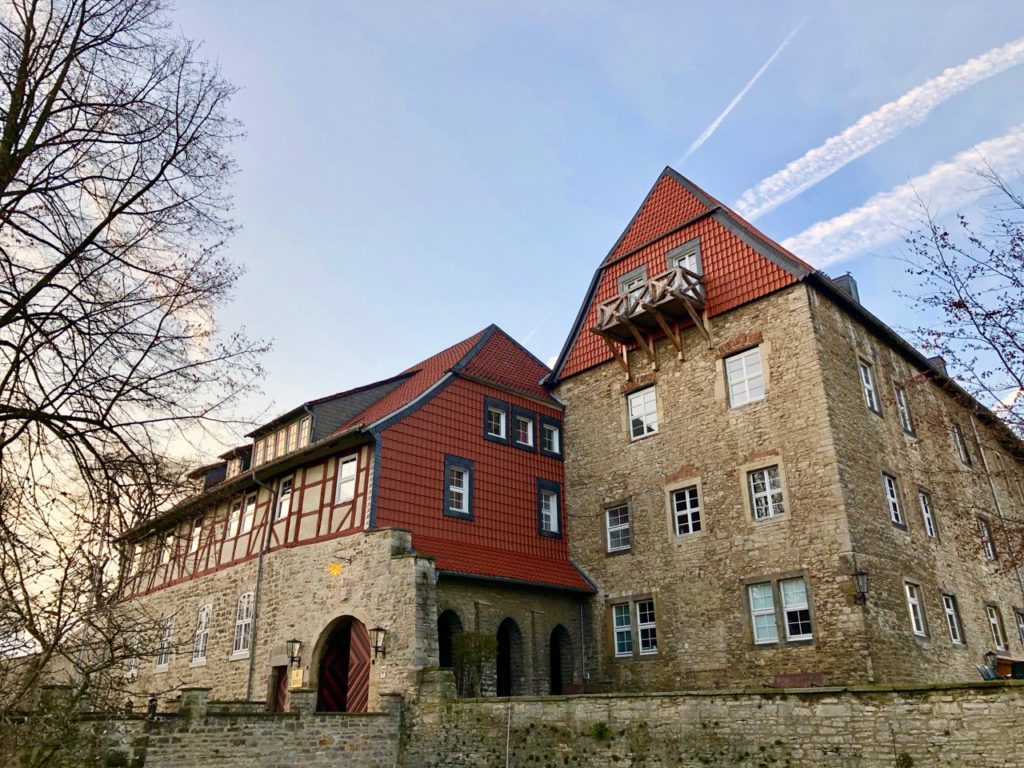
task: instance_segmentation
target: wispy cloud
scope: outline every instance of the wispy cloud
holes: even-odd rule
[[[926,172],[886,192],[875,195],[862,205],[826,221],[818,222],[799,234],[783,241],[782,245],[821,269],[887,243],[920,224],[921,213],[917,200],[924,199],[933,215],[941,215],[974,202],[985,193],[985,186],[974,173],[979,167],[986,166],[1006,177],[1016,177],[1024,168],[1024,122],[1003,136],[982,142],[946,161],[936,164]]]
[[[734,208],[742,215],[753,220],[792,199],[846,165],[909,128],[922,123],[935,107],[956,94],[986,79],[1024,62],[1024,38],[1021,38],[945,71],[860,119],[841,133],[832,137],[743,193]]]
[[[804,19],[795,27],[744,87],[706,129],[691,143],[681,161],[684,162],[710,138],[724,120],[739,103],[756,83],[763,74],[782,52],[807,19]]]

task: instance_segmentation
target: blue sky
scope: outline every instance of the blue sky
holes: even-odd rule
[[[985,141],[1011,177],[1023,170],[1016,139],[1024,119],[1024,52],[1024,15],[1018,2],[698,3],[524,2],[344,3],[181,0],[173,20],[240,89],[232,105],[248,134],[237,146],[236,217],[243,230],[229,245],[229,253],[248,268],[233,303],[219,313],[219,326],[273,339],[263,402],[253,402],[253,416],[387,376],[494,321],[546,361],[561,347],[594,270],[665,165],[671,165],[729,205],[750,199],[765,179],[791,184],[814,177],[815,149],[862,121],[849,137],[827,145],[840,164],[825,178],[755,218],[759,228],[831,273],[854,272],[865,304],[893,325],[910,321],[896,310],[891,289],[903,283],[902,269],[892,258],[908,179],[926,184],[925,194],[940,210],[970,209],[976,203],[967,183],[941,165]],[[704,143],[683,161],[692,144],[775,53],[775,58]],[[784,179],[776,174],[810,152]]]

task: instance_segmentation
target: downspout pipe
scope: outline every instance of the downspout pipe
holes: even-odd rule
[[[258,555],[256,581],[254,592],[254,600],[252,626],[250,641],[250,651],[247,677],[246,700],[251,701],[255,667],[256,645],[259,625],[261,586],[264,569],[265,556],[269,548],[270,538],[272,527],[272,512],[274,500],[273,489],[258,478],[254,467],[251,474],[253,482],[267,490],[270,495],[270,500],[267,510],[264,540]]]

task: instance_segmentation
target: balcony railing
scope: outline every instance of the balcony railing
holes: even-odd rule
[[[653,332],[664,331],[675,343],[678,336],[678,325],[681,320],[691,319],[697,327],[707,333],[702,320],[705,292],[701,275],[679,266],[648,279],[641,287],[620,294],[599,304],[596,323],[590,330],[608,340],[626,343],[636,341],[646,347],[644,338]]]

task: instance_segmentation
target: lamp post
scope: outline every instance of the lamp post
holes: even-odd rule
[[[869,574],[865,571],[859,569],[852,574],[854,580],[855,590],[854,601],[860,605],[866,605],[869,582]]]
[[[286,651],[288,656],[289,662],[291,666],[298,666],[301,661],[301,648],[302,644],[300,640],[296,639],[293,639],[286,641]]]
[[[386,657],[386,642],[387,630],[380,626],[370,629],[372,647],[374,652],[374,660],[379,656]]]

